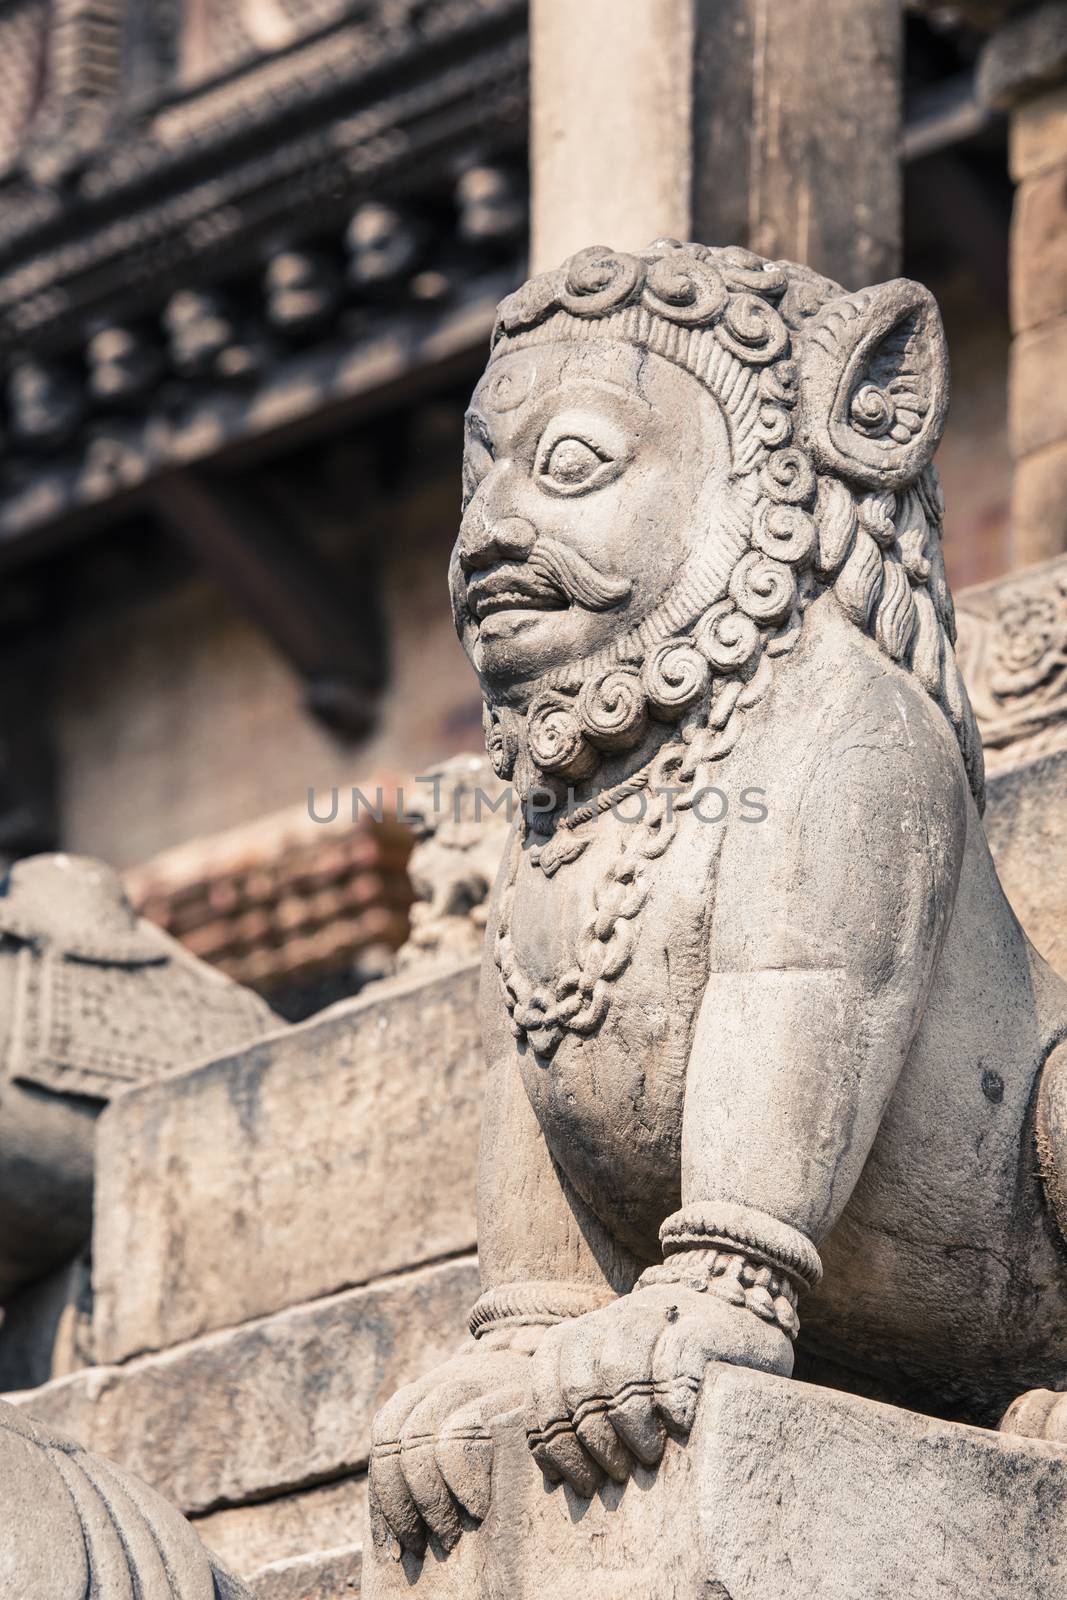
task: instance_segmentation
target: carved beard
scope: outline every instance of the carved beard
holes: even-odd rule
[[[767,635],[790,617],[798,600],[798,570],[753,546],[753,529],[762,526],[761,489],[754,475],[735,483],[732,499],[719,505],[715,529],[699,540],[670,587],[645,617],[595,654],[550,670],[537,682],[523,712],[487,691],[484,721],[487,748],[498,775],[513,780],[522,801],[535,789],[548,790],[562,804],[571,785],[592,780],[605,757],[635,750],[658,723],[666,740],[676,724],[709,700],[719,679],[732,678],[744,685],[758,669]],[[813,537],[810,518],[793,506],[774,506],[769,515],[785,519],[775,537],[787,535],[798,546],[794,556],[798,566]]]
[[[539,788],[563,802],[569,786],[592,778],[605,757],[635,749],[657,723],[666,739],[683,717],[710,699],[717,681],[731,676],[745,681],[757,670],[766,631],[723,593],[702,607],[686,628],[679,627],[679,588],[677,584],[641,623],[606,651],[549,673],[539,682],[525,712],[487,698],[484,722],[487,747],[498,775],[514,779],[522,800]],[[788,617],[797,601],[797,589],[791,573],[778,567],[772,592],[761,597],[767,623]]]

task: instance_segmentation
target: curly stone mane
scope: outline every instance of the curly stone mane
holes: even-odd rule
[[[818,593],[830,589],[847,617],[905,670],[913,673],[952,725],[979,808],[985,799],[982,746],[954,653],[955,625],[941,554],[942,499],[931,461],[947,408],[947,356],[937,306],[922,286],[901,279],[852,295],[801,265],[767,261],[749,252],[661,240],[637,255],[591,246],[554,271],[531,279],[500,305],[490,361],[514,349],[559,341],[613,340],[632,343],[683,367],[715,396],[730,432],[733,502],[649,617],[595,656],[547,675],[523,719],[490,703],[486,709],[487,742],[498,772],[509,777],[524,754],[537,777],[566,781],[588,775],[603,752],[625,750],[639,743],[650,719],[677,724],[729,699],[752,705],[766,686],[770,660],[795,640],[805,608]]]

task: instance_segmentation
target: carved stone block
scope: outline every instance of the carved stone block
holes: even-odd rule
[[[498,872],[514,811],[514,792],[498,778],[486,756],[459,755],[422,774],[419,796],[408,804],[407,815],[418,837],[407,866],[416,900],[411,908],[411,932],[397,956],[401,970],[426,970],[428,964],[480,958],[484,941],[489,895]]]
[[[362,1548],[359,1544],[344,1548],[272,1563],[254,1574],[252,1579],[257,1600],[346,1600],[358,1596],[361,1588]]]
[[[395,981],[257,1045],[128,1095],[105,1114],[100,1131],[94,1238],[96,1360],[105,1362],[154,1349],[426,1261],[474,1248],[474,1176],[484,1068],[478,1023],[476,967],[470,963],[438,977]]]
[[[422,1558],[366,1540],[363,1589],[366,1600],[506,1600],[669,1600],[698,1595],[730,1600],[880,1600],[906,1595],[911,1600],[996,1596],[998,1600],[1061,1600],[1067,1557],[1067,1448],[940,1421],[837,1392],[726,1365],[710,1368],[688,1445],[669,1444],[658,1472],[640,1468],[626,1486],[608,1482],[588,1500],[562,1484],[549,1487],[530,1455],[522,1417],[514,1412],[493,1422],[493,1500],[486,1519],[447,1555],[433,1543]]]
[[[163,1354],[137,1359],[119,1367],[95,1368],[10,1398],[37,1421],[60,1429],[139,1476],[190,1515],[254,1500],[360,1470],[367,1464],[373,1409],[397,1386],[451,1355],[465,1307],[476,1292],[477,1278],[473,1257],[401,1275],[384,1283],[304,1305]],[[360,1212],[353,1208],[336,1225],[360,1227]]]
[[[1067,558],[1062,557],[1011,577],[970,589],[961,594],[957,620],[959,658],[982,735],[989,770],[1024,761],[1067,742]]]

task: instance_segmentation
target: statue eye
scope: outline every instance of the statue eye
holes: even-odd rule
[[[540,467],[540,475],[561,488],[570,488],[585,485],[610,458],[582,440],[575,437],[567,437],[558,440],[550,449]]]

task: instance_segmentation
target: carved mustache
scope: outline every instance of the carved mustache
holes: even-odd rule
[[[603,572],[569,546],[546,536],[540,538],[525,560],[503,563],[473,578],[468,585],[467,597],[469,609],[477,619],[494,611],[513,608],[558,609],[574,603],[592,611],[604,611],[623,603],[632,591],[632,580]]]

